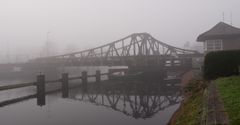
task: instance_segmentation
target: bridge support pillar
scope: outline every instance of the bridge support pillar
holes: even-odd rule
[[[110,69],[108,71],[108,79],[111,80],[112,80],[113,71],[114,70]]]
[[[45,76],[43,75],[38,75],[37,78],[37,105],[40,106],[41,106],[45,105]]]
[[[98,84],[101,80],[101,72],[102,71],[98,70],[96,72],[96,81]]]
[[[129,67],[129,72],[133,74],[140,72],[141,72],[142,75],[141,75],[140,79],[154,81],[161,81],[165,78],[167,77],[167,70],[162,66],[155,65],[155,66],[153,65],[151,66],[133,66]]]
[[[63,73],[62,76],[62,96],[63,98],[67,98],[69,95],[68,81],[68,73]]]

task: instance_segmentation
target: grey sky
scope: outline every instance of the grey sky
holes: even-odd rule
[[[187,41],[194,42],[199,34],[210,28],[220,21],[222,21],[222,12],[225,12],[225,22],[230,23],[230,13],[232,12],[234,26],[240,27],[240,18],[239,14],[240,10],[239,6],[240,2],[239,0],[0,0],[0,31],[1,57],[6,53],[8,45],[12,54],[25,54],[34,55],[39,54],[40,48],[42,48],[46,42],[46,35],[48,31],[50,31],[49,38],[56,46],[62,50],[67,46],[71,48],[79,49],[89,48],[113,41],[135,32],[147,32],[158,39],[169,44],[181,47]]]

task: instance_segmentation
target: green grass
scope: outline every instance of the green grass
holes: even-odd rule
[[[175,125],[200,125],[201,120],[202,116],[203,108],[203,95],[204,89],[206,86],[204,82],[202,81],[192,81],[185,89],[185,95],[187,96],[187,100],[184,103],[180,111],[177,115],[177,119]]]
[[[238,76],[231,76],[233,77],[222,78],[216,79],[214,83],[215,83],[219,91],[221,97],[224,103],[225,110],[228,112],[230,120],[230,125],[240,125],[240,77]]]

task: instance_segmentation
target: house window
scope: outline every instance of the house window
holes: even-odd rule
[[[222,40],[206,40],[204,43],[204,47],[205,51],[215,51],[222,50],[223,49],[222,44]]]

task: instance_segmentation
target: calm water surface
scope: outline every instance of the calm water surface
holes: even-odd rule
[[[113,81],[111,82],[96,84],[89,84],[88,89],[77,88],[71,89],[68,98],[61,98],[61,92],[54,93],[46,95],[46,105],[41,107],[36,105],[36,98],[24,99],[23,100],[10,103],[2,104],[1,102],[28,95],[35,94],[35,87],[22,88],[8,91],[0,91],[0,117],[1,125],[82,125],[102,125],[106,124],[113,125],[166,125],[172,115],[180,105],[181,97],[178,86],[173,85],[169,86],[164,84],[163,82],[129,81]],[[1,85],[22,82],[20,81],[0,81]],[[54,88],[59,87],[59,85],[53,85],[49,88]],[[77,82],[70,84],[79,84]]]

